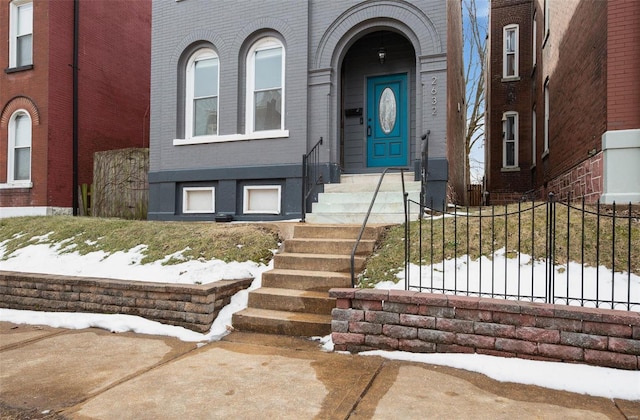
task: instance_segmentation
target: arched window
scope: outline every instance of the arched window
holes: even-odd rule
[[[186,75],[185,116],[185,138],[218,134],[218,112],[219,102],[218,98],[219,84],[219,57],[212,49],[204,48],[196,51],[187,62]]]
[[[246,121],[247,133],[262,131],[279,130],[284,130],[284,122],[285,52],[283,44],[277,39],[273,37],[267,37],[259,40],[250,49],[247,58],[247,98]]]
[[[32,122],[30,116],[26,111],[21,109],[13,113],[9,121],[8,130],[8,150],[7,179],[9,183],[14,183],[29,182],[31,179],[31,155],[32,133]]]

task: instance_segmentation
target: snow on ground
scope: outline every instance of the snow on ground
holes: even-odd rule
[[[472,260],[465,255],[457,258],[433,264],[433,271],[431,265],[418,266],[412,263],[409,268],[408,279],[410,286],[416,290],[451,293],[455,290],[462,292],[469,290],[475,295],[481,294],[486,297],[505,294],[513,296],[530,296],[533,289],[533,296],[542,298],[535,301],[544,301],[547,277],[547,266],[545,260],[535,260],[532,265],[532,257],[526,254],[520,254],[520,258],[505,258],[505,248],[496,251],[492,260],[484,256],[477,260]],[[620,302],[636,302],[630,309],[640,312],[640,276],[621,272],[613,273],[603,265],[597,269],[572,262],[568,264],[556,265],[553,278],[554,288],[554,303],[565,304],[569,295],[569,305],[580,305],[583,298],[585,306],[596,306],[587,299],[597,299],[601,301],[600,307],[611,309],[612,295],[615,302],[614,309],[627,309],[627,305]],[[398,284],[389,281],[376,284],[376,288],[385,289],[404,289],[407,278],[406,270],[402,270],[397,276]],[[492,276],[496,282],[491,282]]]
[[[219,261],[190,261],[175,265],[163,266],[160,262],[141,265],[143,246],[110,255],[96,253],[83,256],[73,253],[58,255],[57,248],[42,244],[22,248],[0,263],[0,269],[6,270],[69,275],[180,283],[206,283],[225,278],[246,278],[248,274],[256,278],[249,289],[238,292],[221,312],[207,334],[200,334],[181,327],[171,326],[128,315],[23,311],[0,308],[0,321],[20,324],[43,325],[60,328],[79,329],[95,327],[117,332],[133,331],[137,333],[170,336],[184,341],[205,342],[218,340],[229,333],[232,314],[247,307],[248,291],[261,287],[261,274],[272,267],[272,262],[267,266],[253,262],[235,263],[226,263]],[[400,352],[375,351],[360,354],[367,355],[378,355],[389,358],[449,366],[456,368],[479,372],[497,380],[535,385],[602,397],[640,400],[640,372],[627,371],[582,365],[512,359],[473,354],[419,354]],[[329,335],[319,339],[327,351],[334,349],[331,340]],[[403,288],[403,280],[396,284],[381,284],[387,288]],[[479,268],[475,268],[476,261],[469,265],[470,273],[480,273]],[[454,264],[463,267],[466,276],[466,268],[459,258]],[[419,277],[416,273],[410,273],[412,282]],[[4,248],[0,242],[0,259],[4,254]],[[631,282],[639,283],[636,275]],[[399,276],[404,279],[404,272]],[[494,262],[498,265],[499,258]]]

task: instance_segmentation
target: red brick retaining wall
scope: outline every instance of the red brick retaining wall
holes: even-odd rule
[[[623,311],[505,300],[423,293],[410,291],[363,289],[332,289],[329,296],[337,298],[336,307],[332,312],[332,337],[336,350],[355,352],[378,349],[428,353],[440,352],[473,353],[538,360],[571,362],[633,370],[640,370],[640,313]]]
[[[229,303],[231,298],[236,292],[249,287],[253,279],[224,280],[202,285],[192,285],[131,281],[97,278],[79,277],[0,271],[0,307],[27,310],[106,313],[114,313],[140,316],[152,320],[172,325],[181,326],[197,332],[208,332],[213,322],[222,308]]]

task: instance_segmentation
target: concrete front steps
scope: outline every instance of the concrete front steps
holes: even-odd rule
[[[325,336],[331,332],[331,311],[335,306],[335,299],[328,297],[328,290],[337,287],[351,287],[350,264],[350,255],[360,229],[359,225],[319,225],[302,224],[294,226],[293,238],[285,240],[282,253],[274,255],[274,269],[262,274],[262,288],[249,292],[248,308],[233,315],[232,324],[236,330],[296,336]],[[355,257],[355,273],[359,272],[363,269],[366,257],[372,253],[376,242],[383,230],[382,226],[366,227]]]
[[[324,223],[333,224],[362,224],[369,207],[381,174],[372,174],[341,175],[340,183],[330,184],[325,184],[323,193],[318,194],[318,202],[312,204],[311,212],[306,215],[306,222],[320,224]],[[402,179],[400,173],[387,173],[384,178],[367,223],[382,224],[404,223],[404,198],[402,192]],[[419,202],[421,183],[413,180],[414,173],[404,173],[405,191],[409,194],[409,198],[415,202]],[[410,214],[412,220],[417,220],[419,212],[419,205],[410,204]]]

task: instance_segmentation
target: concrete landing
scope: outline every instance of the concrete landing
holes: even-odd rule
[[[323,352],[315,342],[296,338],[262,334],[233,333],[221,341],[199,347],[175,339],[129,333],[115,334],[95,329],[75,331],[0,323],[0,418],[140,419],[267,418],[290,419],[387,419],[391,418],[538,419],[625,419],[640,415],[640,402],[603,399],[531,386],[497,382],[477,373],[430,365],[386,360],[382,358]]]

